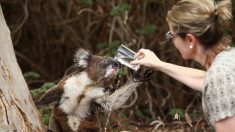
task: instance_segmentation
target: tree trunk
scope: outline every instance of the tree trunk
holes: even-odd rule
[[[1,5],[0,6],[0,131],[9,132],[13,131],[22,132],[40,132],[44,131],[44,127],[41,121],[39,112],[36,107],[33,100],[26,83],[24,79],[20,68],[16,60],[9,29],[5,21],[2,10]]]

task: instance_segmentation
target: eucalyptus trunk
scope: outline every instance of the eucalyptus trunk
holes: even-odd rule
[[[0,131],[9,132],[13,131],[22,132],[39,132],[44,131],[44,127],[41,121],[39,112],[35,105],[27,85],[17,62],[12,43],[10,31],[6,23],[2,10],[1,5],[0,6]]]

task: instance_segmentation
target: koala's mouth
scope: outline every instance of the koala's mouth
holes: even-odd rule
[[[115,76],[118,72],[118,68],[117,67],[109,66],[106,71],[105,77],[107,78],[107,77],[111,78],[115,77]]]

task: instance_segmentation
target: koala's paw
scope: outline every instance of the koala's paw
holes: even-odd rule
[[[36,107],[39,109],[43,108],[44,106],[41,102],[40,100],[34,100]]]
[[[143,81],[141,82],[146,81],[147,81],[151,79],[151,76],[153,72],[154,71],[150,70],[150,68],[145,67],[141,67],[136,71],[132,71],[132,75],[133,81],[138,82],[139,81]]]

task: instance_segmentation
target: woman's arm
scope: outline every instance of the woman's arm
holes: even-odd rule
[[[235,122],[235,116],[231,117],[229,117],[220,121],[216,122],[215,125],[216,132],[235,132],[235,124],[234,126]]]
[[[167,63],[162,61],[151,51],[147,49],[141,49],[135,56],[136,58],[140,58],[142,59],[132,61],[131,64],[139,64],[148,67],[152,68],[151,69],[160,71],[168,75],[182,83],[193,89],[200,91],[202,91],[204,78],[205,76],[205,71],[200,70],[186,67],[180,66],[173,64]]]
[[[155,70],[163,71],[162,72],[170,76],[180,82],[195,90],[200,91],[202,91],[204,78],[205,76],[205,71],[200,70],[186,67],[180,66],[177,65],[164,62],[162,62],[162,65],[160,69],[159,68]]]

